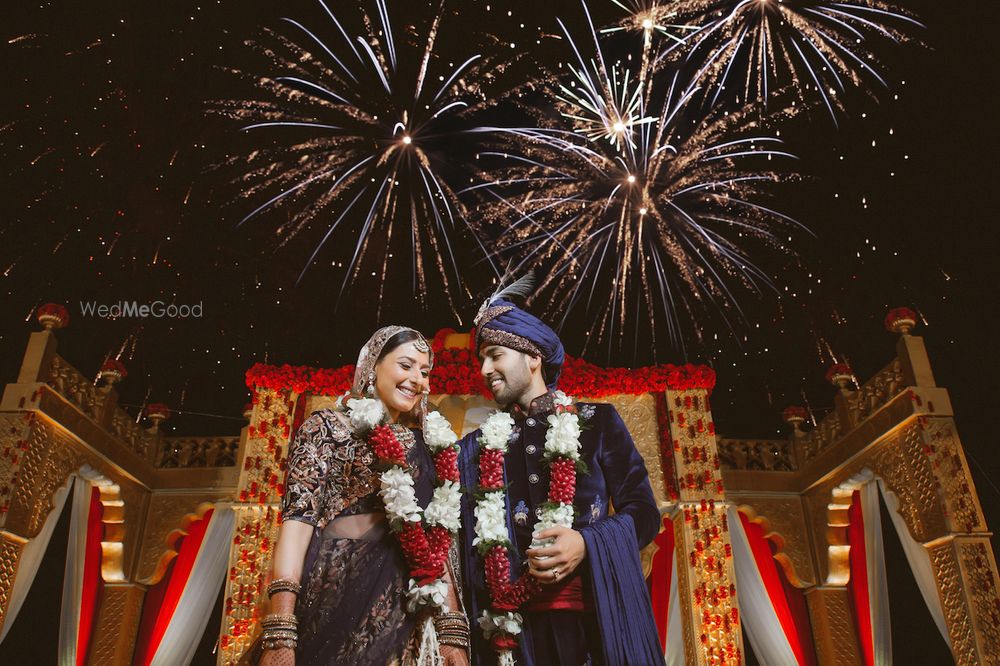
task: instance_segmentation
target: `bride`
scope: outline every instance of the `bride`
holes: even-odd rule
[[[378,666],[387,664],[464,666],[469,663],[469,626],[460,601],[456,547],[460,499],[456,461],[456,438],[446,420],[437,413],[428,414],[425,407],[433,356],[425,337],[411,328],[391,326],[377,330],[360,352],[350,397],[335,409],[322,409],[309,416],[297,431],[290,452],[282,523],[275,549],[269,586],[270,612],[262,621],[263,633],[252,657],[263,666],[352,664]]]

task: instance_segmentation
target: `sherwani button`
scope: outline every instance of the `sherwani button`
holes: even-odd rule
[[[534,484],[538,483],[539,479],[538,475],[533,473],[529,475],[528,479],[530,483]]]
[[[534,445],[527,445],[525,449],[526,453],[530,454],[534,454],[537,450],[536,446]]]
[[[526,420],[526,424],[530,427],[534,427],[536,424],[536,420],[533,418],[529,418]]]

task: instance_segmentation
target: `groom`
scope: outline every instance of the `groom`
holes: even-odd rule
[[[548,419],[566,398],[556,391],[564,357],[563,347],[556,333],[542,321],[502,297],[485,303],[476,319],[476,343],[482,364],[481,373],[497,402],[513,417],[514,425],[505,458],[506,518],[512,577],[533,576],[538,591],[518,608],[524,624],[512,652],[516,664],[530,666],[601,664],[607,666],[649,666],[664,664],[637,551],[657,536],[660,520],[645,465],[617,411],[611,405],[578,403],[575,407],[581,421],[580,456],[588,471],[577,474],[574,501],[576,516],[571,527],[555,527],[532,534],[532,527],[547,498],[550,480],[544,457]],[[467,608],[472,627],[475,660],[479,665],[496,663],[497,654],[478,627],[482,612],[490,607],[482,557],[473,543],[476,523],[475,498],[466,495],[463,506],[464,555],[467,575]],[[463,439],[461,466],[463,487],[474,488],[479,484],[478,455],[481,429]]]

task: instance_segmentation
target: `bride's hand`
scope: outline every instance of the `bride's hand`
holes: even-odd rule
[[[444,661],[445,666],[469,666],[470,663],[467,651],[462,648],[450,645],[440,645],[440,653]]]
[[[295,656],[294,649],[286,647],[264,650],[260,660],[257,666],[294,666],[295,662]]]

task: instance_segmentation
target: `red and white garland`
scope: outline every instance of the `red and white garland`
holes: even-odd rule
[[[484,559],[485,576],[492,606],[479,617],[480,627],[497,652],[500,664],[513,664],[512,650],[516,647],[524,618],[517,612],[522,605],[539,591],[539,585],[532,576],[525,574],[512,582],[509,550],[512,546],[508,534],[506,520],[507,499],[504,487],[504,459],[515,421],[507,412],[492,413],[482,425],[479,440],[479,484],[474,512],[476,519],[474,544]],[[548,415],[543,459],[549,466],[550,478],[547,499],[533,528],[535,532],[558,526],[571,528],[573,524],[577,466],[580,462],[580,420],[572,399],[560,392],[555,392],[555,414]]]
[[[369,398],[347,400],[348,416],[355,431],[366,438],[384,471],[380,474],[380,494],[386,515],[401,547],[410,572],[407,594],[407,611],[413,614],[424,608],[447,610],[448,585],[444,579],[450,546],[460,526],[460,479],[457,463],[459,448],[458,439],[447,420],[435,411],[426,417],[423,433],[425,442],[432,454],[437,475],[437,486],[426,508],[422,509],[417,502],[414,490],[414,482],[410,467],[406,461],[406,451],[391,427],[383,423],[384,409],[379,401]]]

